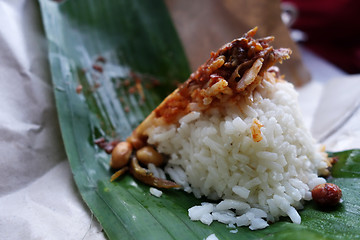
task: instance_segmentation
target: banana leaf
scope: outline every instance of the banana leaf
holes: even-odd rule
[[[109,182],[110,177],[113,173],[109,167],[110,156],[94,142],[102,137],[107,141],[124,140],[132,131],[163,98],[175,88],[177,83],[186,80],[190,72],[186,57],[165,5],[161,0],[77,0],[61,1],[39,0],[45,32],[49,43],[49,59],[55,96],[64,144],[76,184],[83,199],[102,226],[109,239],[204,239],[213,233],[220,239],[360,239],[360,199],[358,195],[360,188],[360,150],[352,150],[331,154],[338,157],[338,161],[332,170],[333,178],[329,180],[340,186],[343,191],[343,202],[336,208],[326,212],[309,202],[300,213],[303,222],[299,225],[294,224],[285,218],[263,230],[252,231],[245,227],[237,229],[238,233],[232,233],[226,225],[215,222],[209,226],[189,220],[187,209],[202,202],[197,198],[180,190],[165,190],[160,199],[149,194],[149,187],[135,180],[129,175],[124,175],[119,181]]]

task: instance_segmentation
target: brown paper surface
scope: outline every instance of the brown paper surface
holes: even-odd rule
[[[281,74],[284,74],[286,79],[292,82],[297,86],[304,84],[310,80],[310,74],[303,64],[297,47],[290,37],[287,27],[282,23],[281,16],[280,0],[273,1],[263,0],[193,0],[165,0],[184,46],[187,55],[191,65],[192,70],[195,70],[209,58],[211,51],[215,51],[224,44],[236,38],[240,37],[249,30],[257,25],[259,29],[256,37],[275,36],[275,40],[273,44],[275,48],[284,47],[292,49],[293,53],[290,60],[287,60],[280,66]]]

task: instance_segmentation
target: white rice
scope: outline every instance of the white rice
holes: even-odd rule
[[[318,176],[318,171],[323,170],[327,167],[324,155],[318,148],[309,131],[304,126],[297,102],[297,94],[292,85],[283,81],[271,82],[264,79],[253,93],[253,101],[236,105],[227,104],[222,110],[212,109],[205,112],[191,112],[180,119],[178,125],[158,126],[150,129],[148,142],[156,146],[158,151],[170,156],[165,171],[174,181],[183,186],[185,191],[194,193],[196,197],[204,196],[212,200],[223,200],[216,204],[203,204],[189,209],[189,215],[192,220],[197,220],[209,225],[215,220],[227,224],[233,224],[237,226],[248,226],[252,230],[266,228],[269,222],[277,221],[280,216],[288,216],[292,222],[300,224],[301,218],[297,211],[303,207],[303,201],[311,199],[311,189],[318,184],[326,181]],[[258,142],[253,140],[251,128],[255,118],[264,126],[260,128],[262,140]]]
[[[208,236],[205,240],[218,240],[218,239],[215,234],[212,234]]]
[[[162,171],[164,170],[160,168],[155,166],[154,164],[150,163],[148,165],[148,169],[152,172],[155,177],[163,179],[166,179],[166,176],[164,171]]]
[[[149,190],[152,195],[157,197],[161,197],[161,196],[163,192],[155,188],[151,187],[150,188]]]

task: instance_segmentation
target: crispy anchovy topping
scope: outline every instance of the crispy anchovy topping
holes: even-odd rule
[[[130,167],[130,172],[135,178],[144,183],[151,186],[159,188],[179,188],[182,187],[174,182],[168,180],[155,177],[152,172],[140,166],[136,157],[131,158]]]
[[[190,103],[196,103],[199,110],[205,110],[215,105],[220,102],[224,95],[227,96],[226,101],[231,97],[238,95],[249,95],[261,81],[264,73],[272,66],[276,63],[288,58],[291,53],[291,49],[275,49],[268,44],[273,41],[274,37],[268,37],[260,39],[252,39],[258,28],[254,28],[240,38],[236,39],[220,48],[216,53],[211,53],[210,59],[193,73],[190,78],[169,96],[155,110],[156,117],[163,117],[166,123],[170,123],[175,122],[180,117],[193,110]]]
[[[244,35],[243,37],[236,39],[220,48],[216,53],[212,53],[210,58],[206,63],[199,67],[197,71],[193,73],[187,81],[182,87],[182,89],[191,88],[194,84],[198,87],[207,87],[207,83],[212,79],[211,75],[216,75],[221,77],[233,84],[240,81],[241,77],[249,70],[258,59],[262,59],[262,65],[260,66],[258,74],[262,75],[266,70],[277,62],[288,58],[291,53],[291,50],[282,48],[278,49],[274,49],[268,44],[273,41],[275,37],[268,37],[260,39],[253,39],[253,36],[256,34],[257,28],[254,28]],[[231,77],[236,74],[238,78]]]
[[[112,182],[119,178],[121,176],[129,170],[129,169],[128,167],[124,167],[114,173],[111,177],[110,180]]]

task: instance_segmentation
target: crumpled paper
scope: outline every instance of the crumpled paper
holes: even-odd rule
[[[0,137],[0,239],[30,239],[91,239],[95,240],[106,239],[101,227],[83,202],[74,183],[62,142],[57,117],[48,65],[46,43],[41,25],[37,1],[18,0],[14,1],[0,0],[0,79],[1,83],[0,94]],[[335,135],[330,135],[324,140],[330,150],[340,150],[359,147],[360,128],[358,124],[360,116],[359,107],[352,107],[359,94],[359,88],[355,86],[353,94],[347,94],[348,89],[352,87],[357,76],[348,76],[305,50],[303,50],[304,57],[310,71],[314,77],[310,83],[299,89],[300,106],[304,113],[306,123],[315,132],[320,129],[336,129],[337,121],[330,121],[330,117],[337,119],[338,115],[334,115],[338,110],[331,107],[333,103],[340,109],[352,112],[339,129],[335,131]],[[334,77],[338,78],[330,81]],[[341,115],[345,114],[342,110]]]
[[[14,1],[0,0],[0,79],[1,83],[0,92],[0,134],[1,138],[0,145],[0,239],[5,240],[30,239],[105,239],[103,232],[82,200],[74,183],[62,142],[57,117],[47,57],[47,43],[43,33],[38,5],[36,1],[19,0]]]
[[[305,122],[312,133],[313,137],[321,143],[325,145],[327,151],[341,151],[351,149],[360,148],[360,115],[360,89],[359,85],[360,79],[360,74],[349,75],[340,69],[330,63],[323,60],[307,50],[302,48],[301,50],[304,64],[310,71],[313,77],[311,82],[304,86],[298,89],[299,93],[299,102],[304,118]]]
[[[359,127],[360,119],[360,87],[358,87],[360,80],[360,75],[352,75],[354,76],[339,77],[331,79],[324,87],[322,96],[319,102],[318,108],[314,115],[311,129],[315,138],[319,139],[320,142],[324,143],[328,150],[335,151],[341,151],[346,149],[359,148],[360,144],[360,125]]]

